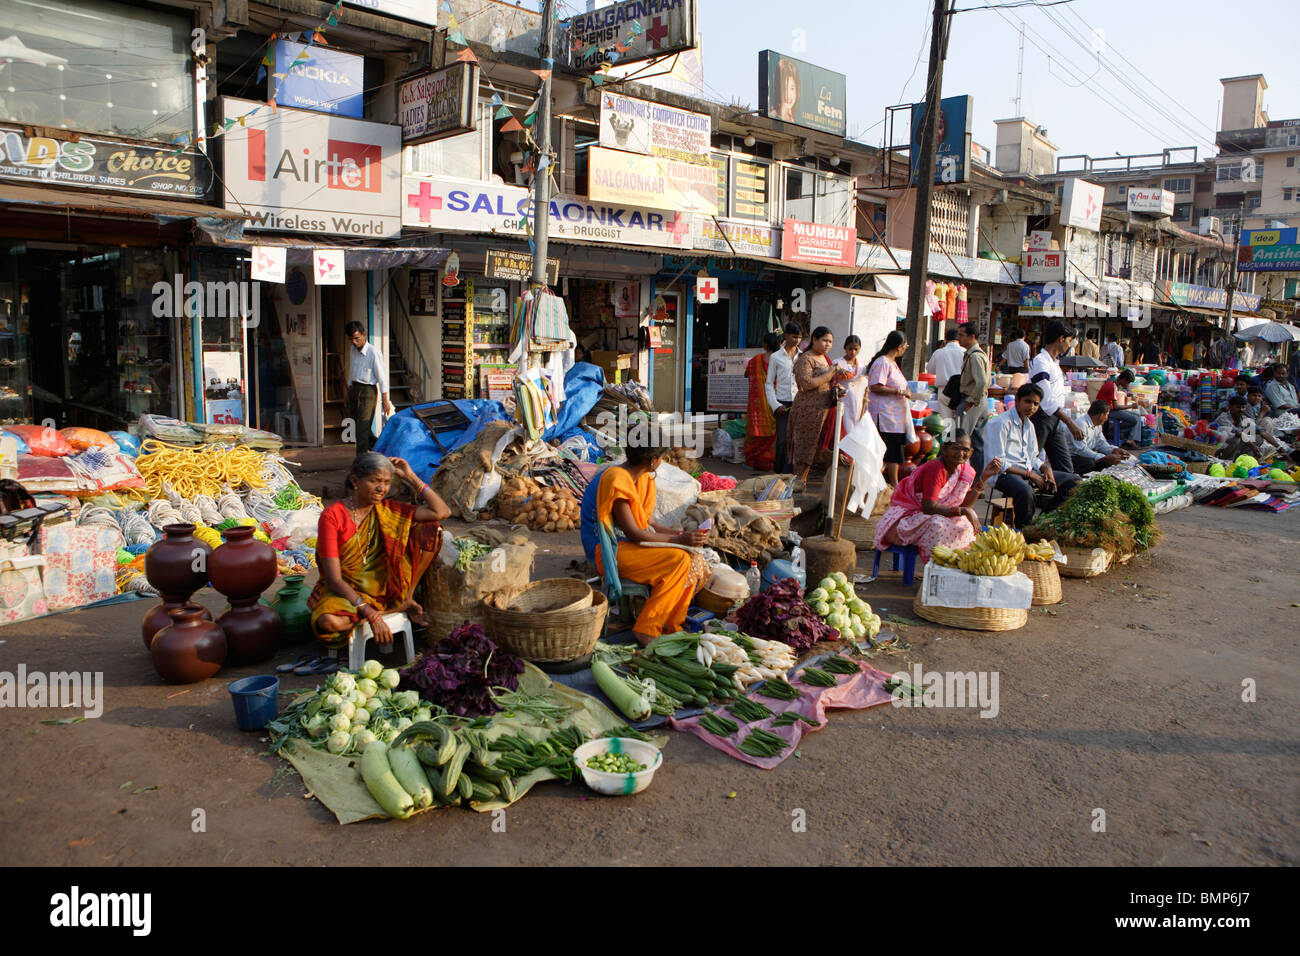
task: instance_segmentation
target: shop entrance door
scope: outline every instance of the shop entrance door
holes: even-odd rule
[[[347,386],[350,356],[354,348],[347,340],[344,329],[352,318],[349,313],[350,298],[347,294],[348,286],[330,285],[318,287],[320,302],[320,318],[325,360],[323,380],[324,395],[323,442],[326,446],[342,443],[343,422],[347,415]],[[357,423],[357,429],[363,427],[362,423]]]
[[[691,409],[693,413],[708,413],[708,354],[711,349],[726,349],[736,345],[732,340],[731,308],[732,300],[729,292],[721,292],[716,302],[707,304],[695,302],[691,365]]]
[[[682,375],[684,338],[680,313],[681,297],[679,292],[659,293],[665,307],[656,313],[654,321],[661,337],[659,347],[653,350],[653,405],[656,412],[681,412],[682,408],[684,380]]]

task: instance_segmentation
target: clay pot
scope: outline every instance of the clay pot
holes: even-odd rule
[[[144,617],[141,625],[142,635],[146,649],[151,650],[153,640],[158,632],[172,624],[170,612],[184,607],[188,604],[189,594],[181,598],[165,597],[162,603],[154,606]],[[212,621],[211,613],[205,608],[201,608],[203,620]]]
[[[213,586],[234,604],[247,600],[252,603],[275,579],[278,573],[275,552],[270,546],[253,537],[254,528],[250,526],[234,526],[223,532],[225,543],[214,551],[208,561],[208,575]]]
[[[298,644],[311,640],[314,636],[311,625],[311,612],[307,606],[307,595],[302,592],[303,575],[286,575],[283,579],[283,586],[268,604],[280,618],[282,625],[282,642],[286,644]]]
[[[282,630],[281,620],[275,611],[252,600],[246,599],[238,603],[234,603],[217,619],[216,624],[225,632],[227,648],[227,662],[234,667],[265,661],[273,655],[280,642]]]
[[[172,624],[167,611],[185,605],[194,592],[207,583],[207,570],[195,570],[195,566],[205,569],[212,550],[203,542],[193,538],[194,524],[178,523],[163,528],[164,537],[155,542],[146,552],[145,567],[146,580],[161,593],[164,602],[150,610],[142,622],[142,637],[147,650],[158,631]],[[203,561],[196,562],[199,551],[203,556]]]
[[[172,622],[157,633],[151,646],[151,653],[155,669],[166,680],[173,683],[190,683],[206,679],[216,674],[226,660],[227,647],[225,634],[219,626],[204,618],[205,609],[196,604],[185,604],[168,612]]]

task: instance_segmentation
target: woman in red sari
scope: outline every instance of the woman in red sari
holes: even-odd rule
[[[755,356],[747,364],[745,375],[749,382],[747,432],[744,441],[744,456],[748,466],[758,471],[773,471],[775,461],[776,419],[768,398],[767,382],[770,356],[781,346],[781,338],[777,333],[768,332],[763,339],[764,354]]]
[[[415,625],[426,625],[420,605],[413,598],[413,590],[437,554],[441,544],[441,520],[450,516],[450,509],[432,489],[418,478],[405,460],[368,452],[355,459],[347,479],[348,497],[324,509],[318,523],[317,556],[321,576],[308,601],[313,628],[319,640],[329,649],[345,647],[353,628],[363,620],[370,624],[377,643],[388,644],[393,639],[382,615],[405,611]],[[395,473],[415,492],[419,506],[386,499]]]

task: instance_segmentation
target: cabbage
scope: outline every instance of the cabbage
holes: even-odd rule
[[[366,701],[361,709],[366,711],[372,715],[383,706],[384,702],[377,697],[372,697],[367,700]]]
[[[339,713],[330,718],[330,730],[336,732],[346,732],[350,730],[352,724],[350,717],[342,713]]]
[[[381,683],[378,690],[372,699],[377,699],[380,701],[387,701],[392,697],[393,690]]]
[[[329,752],[335,754],[340,754],[349,748],[352,742],[352,736],[345,730],[340,730],[331,734],[327,741],[326,745]]]
[[[329,731],[329,720],[325,713],[318,713],[306,722],[305,727],[311,737],[317,739],[324,737]]]
[[[399,692],[392,697],[392,706],[399,711],[405,711],[412,710],[420,706],[421,700],[418,692],[413,690]]]
[[[344,671],[340,671],[335,674],[332,679],[330,685],[338,694],[348,694],[356,689],[356,682],[353,675]]]
[[[823,618],[827,617],[831,612],[831,605],[824,601],[818,601],[810,604],[810,606],[817,615]]]
[[[838,571],[828,576],[833,579],[838,586],[842,587],[846,586],[850,583],[844,572]]]
[[[864,601],[863,606],[864,610],[860,614],[864,619],[873,615],[873,611],[871,607],[868,603]]]
[[[837,590],[838,582],[831,576],[823,578],[819,583],[817,587],[829,593]]]
[[[865,603],[859,598],[855,597],[847,602],[851,612],[855,615],[860,617],[868,615],[870,612]]]
[[[355,713],[352,717],[352,721],[353,727],[363,726],[369,723],[371,716],[371,712],[364,707],[356,709]]]
[[[378,686],[376,682],[369,678],[363,678],[357,682],[357,692],[363,697],[367,699],[374,695],[378,691]]]
[[[843,594],[837,591],[831,594],[830,603],[838,607],[843,607],[845,603],[845,599]]]
[[[358,706],[350,701],[345,701],[337,710],[338,714],[350,719],[355,716]]]
[[[364,662],[359,671],[363,678],[369,679],[373,681],[379,678],[383,670],[383,666],[379,661],[371,659]]]
[[[807,595],[806,600],[810,605],[814,605],[819,602],[827,602],[829,599],[829,593],[825,588],[818,587]]]

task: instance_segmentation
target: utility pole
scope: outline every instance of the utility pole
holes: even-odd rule
[[[926,363],[926,350],[929,340],[929,323],[923,313],[924,295],[929,250],[931,207],[934,180],[937,131],[941,96],[943,63],[946,56],[951,9],[955,0],[935,0],[925,108],[922,123],[922,139],[917,166],[916,205],[914,223],[905,336],[910,348],[904,356],[904,371],[910,380],[917,380]]]
[[[1237,285],[1237,267],[1241,235],[1244,223],[1244,200],[1242,201],[1236,226],[1233,255],[1230,264],[1230,276],[1227,289],[1226,306],[1226,334],[1231,337],[1233,333],[1233,318],[1234,296]]]
[[[538,149],[534,189],[534,249],[532,282],[535,295],[538,289],[547,285],[547,262],[549,227],[549,183],[551,172],[551,98],[553,62],[553,44],[554,0],[545,0],[542,12],[539,56],[544,67],[548,70],[543,79],[534,133]]]

